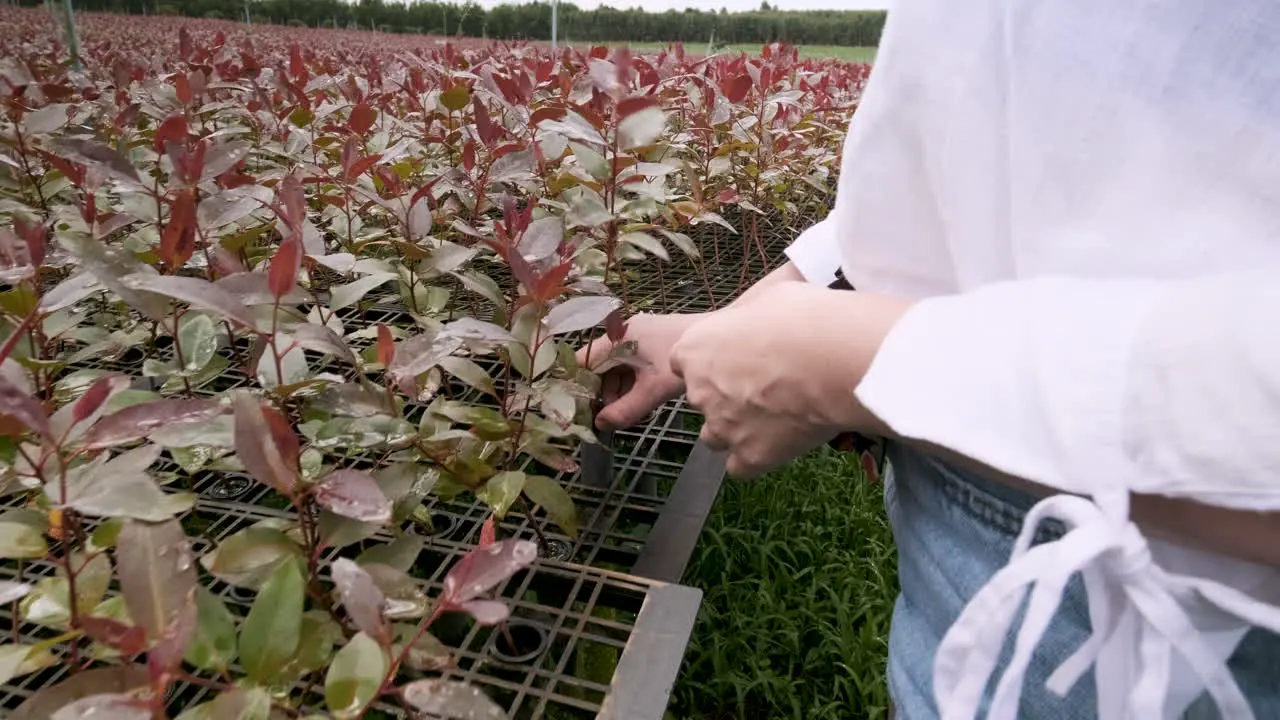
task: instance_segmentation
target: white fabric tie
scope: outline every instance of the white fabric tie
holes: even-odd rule
[[[1246,623],[1280,632],[1280,610],[1217,582],[1167,573],[1154,563],[1146,539],[1128,518],[1126,501],[1121,512],[1108,515],[1094,502],[1075,495],[1059,495],[1040,501],[1030,510],[1009,561],[971,600],[941,642],[934,664],[934,692],[942,720],[970,720],[977,717],[984,692],[995,670],[1003,645],[1024,597],[1031,592],[1026,613],[1016,637],[1013,654],[995,689],[987,717],[991,720],[1013,720],[1018,714],[1020,697],[1031,657],[1059,606],[1068,581],[1078,571],[1082,573],[1093,631],[1090,638],[1052,674],[1045,686],[1063,696],[1096,663],[1107,661],[1107,672],[1097,673],[1099,715],[1102,720],[1115,718],[1160,719],[1168,693],[1173,652],[1183,656],[1223,714],[1233,720],[1254,720],[1253,712],[1226,665],[1226,660],[1207,645],[1183,606],[1198,599]],[[1037,527],[1046,518],[1057,518],[1068,527],[1060,540],[1030,547]]]

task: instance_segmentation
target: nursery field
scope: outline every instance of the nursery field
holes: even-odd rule
[[[694,548],[720,489],[724,461],[697,443],[698,415],[675,400],[637,429],[596,435],[592,420],[603,375],[634,372],[639,362],[625,345],[580,367],[574,351],[597,332],[619,337],[633,313],[719,308],[778,263],[781,249],[830,206],[843,134],[867,78],[868,66],[802,56],[788,46],[706,58],[684,52],[547,46],[82,13],[74,43],[56,13],[0,7],[0,603],[10,623],[0,651],[0,715],[13,718],[223,719],[438,717],[661,718],[666,713],[799,716],[777,683],[757,692],[706,652],[716,640],[690,639],[704,594],[680,580],[767,569],[707,550],[734,547],[757,499],[745,498],[736,519],[730,487],[699,551]],[[842,614],[837,639],[812,650],[809,620],[797,615],[783,647],[852,663],[876,657],[882,595]],[[880,666],[833,676],[832,700],[874,707]],[[709,592],[700,633],[737,629],[722,618],[753,612]],[[881,582],[864,560],[856,573],[825,586],[841,600]],[[855,493],[843,459],[825,457],[830,492]],[[794,539],[830,568],[842,563],[822,541]],[[799,683],[825,663],[802,661],[784,671]],[[800,581],[777,591],[772,613],[794,598]],[[844,601],[818,601],[823,617]]]
[[[828,45],[801,45],[796,48],[801,59],[831,59],[854,63],[870,63],[874,61],[876,51],[875,47]],[[720,53],[737,53],[758,54],[762,50],[760,45],[739,43],[729,45],[716,50]],[[668,43],[629,42],[625,44],[635,52],[657,52],[666,48]],[[706,43],[686,43],[686,48],[691,51],[696,50],[705,52]]]

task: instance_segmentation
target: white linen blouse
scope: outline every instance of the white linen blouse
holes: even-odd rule
[[[1028,661],[1074,572],[1083,572],[1094,635],[1049,681],[1061,693],[1095,664],[1102,719],[1176,717],[1205,689],[1229,719],[1254,717],[1224,663],[1252,624],[1280,630],[1280,572],[1149,540],[1128,520],[1129,492],[1161,494],[1237,509],[1280,510],[1280,4],[1272,0],[894,0],[872,75],[845,142],[836,203],[828,218],[804,232],[787,253],[808,281],[827,284],[840,266],[855,287],[920,299],[890,334],[855,395],[897,433],[952,449],[1006,473],[1065,491],[1038,504],[1009,563],[979,592],[944,638],[934,665],[934,692],[944,719],[972,718],[1020,602],[1031,601],[989,717],[1014,719]],[[1072,530],[1056,542],[1028,549],[1027,539],[1042,516],[1058,517]]]

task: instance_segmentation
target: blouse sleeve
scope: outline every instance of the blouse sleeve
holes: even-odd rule
[[[919,301],[890,332],[855,395],[899,436],[937,444],[1002,472],[1067,491],[1091,494],[1120,482],[1132,492],[1185,497],[1229,508],[1261,510],[1280,508],[1280,278],[1280,268],[1271,267],[1192,280],[1142,281],[1039,279],[998,283],[967,293]]]
[[[834,231],[833,219],[829,217],[806,229],[787,249],[785,253],[807,282],[826,286],[835,280],[835,274],[841,263],[838,245]]]

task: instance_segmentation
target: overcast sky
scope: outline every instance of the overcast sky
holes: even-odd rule
[[[681,10],[690,7],[705,10],[719,10],[722,6],[732,12],[759,8],[761,0],[572,0],[577,6],[588,9],[603,5],[608,5],[621,9],[640,7],[650,11],[659,12],[671,9]],[[890,7],[892,0],[770,0],[770,4],[775,8],[800,10],[809,9],[886,9]],[[477,0],[482,5],[490,7],[512,0]]]

